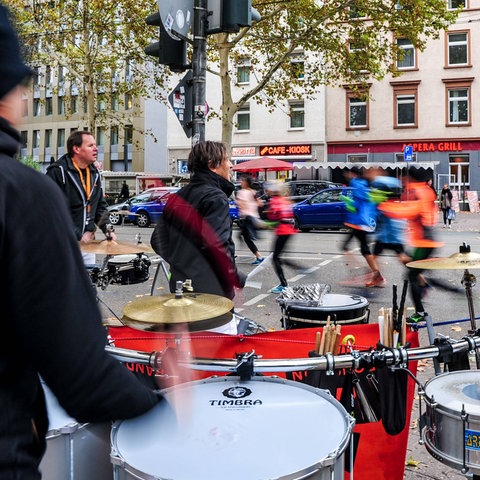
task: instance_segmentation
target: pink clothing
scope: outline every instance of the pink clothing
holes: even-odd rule
[[[291,202],[286,198],[282,196],[274,196],[270,199],[267,213],[269,220],[271,220],[279,222],[275,228],[276,235],[290,235],[298,232],[294,225],[294,216]]]
[[[247,216],[251,216],[255,218],[259,218],[258,203],[253,190],[241,188],[236,195],[236,200],[239,210],[241,218],[246,218]]]

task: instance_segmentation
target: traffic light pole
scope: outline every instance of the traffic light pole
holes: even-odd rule
[[[200,142],[205,141],[205,128],[206,106],[206,62],[207,52],[206,48],[207,44],[206,29],[208,10],[208,0],[194,0],[193,47],[192,69],[193,77],[193,104],[192,127],[192,147]]]

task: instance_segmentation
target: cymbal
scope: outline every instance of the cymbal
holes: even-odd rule
[[[156,332],[175,332],[175,327],[185,325],[189,331],[198,331],[211,329],[227,324],[232,318],[233,302],[227,298],[211,294],[193,293],[183,293],[183,296],[178,297],[174,294],[145,297],[127,304],[123,310],[122,322],[134,329]]]
[[[153,251],[149,245],[142,243],[132,243],[122,242],[106,239],[101,241],[97,240],[87,243],[80,243],[80,248],[82,252],[88,253],[108,255],[135,254],[153,252]]]
[[[432,258],[406,263],[407,267],[431,270],[436,269],[476,269],[480,268],[480,254],[469,252],[464,253],[456,253],[444,258]]]

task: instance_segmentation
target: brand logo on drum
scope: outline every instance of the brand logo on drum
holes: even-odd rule
[[[249,399],[245,398],[252,394],[252,390],[245,387],[235,386],[224,390],[222,393],[225,398],[226,396],[228,400],[223,399],[219,400],[210,400],[210,404],[213,406],[242,406],[240,407],[248,406],[261,405],[263,401],[256,399]]]
[[[223,395],[227,397],[228,398],[233,398],[237,399],[246,397],[250,395],[251,395],[252,391],[249,388],[236,386],[227,389],[223,391]]]

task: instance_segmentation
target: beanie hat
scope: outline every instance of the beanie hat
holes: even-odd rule
[[[27,77],[32,75],[32,70],[23,62],[20,51],[20,47],[16,33],[10,21],[9,13],[6,7],[0,4],[0,99],[12,90]]]

